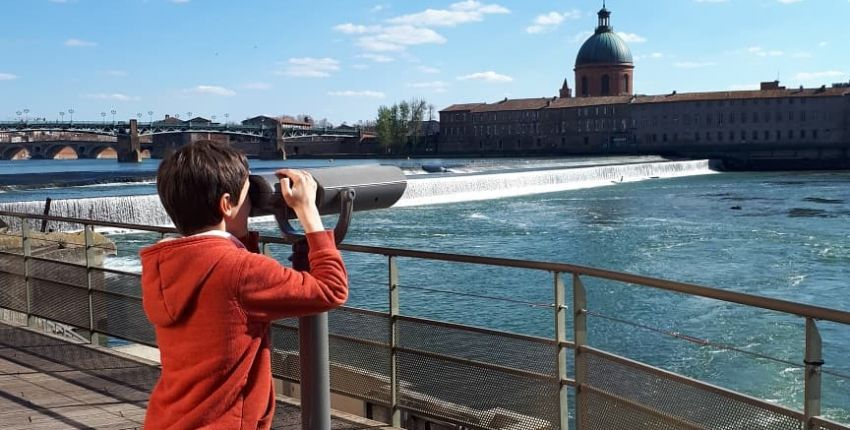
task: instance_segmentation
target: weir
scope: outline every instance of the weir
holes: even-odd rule
[[[492,173],[409,178],[406,191],[395,207],[415,206],[486,200],[596,187],[655,178],[668,178],[710,174],[715,173],[709,160],[688,160],[554,169],[528,170],[504,173]],[[170,226],[171,222],[161,205],[157,195],[106,197],[80,199],[66,199],[52,200],[50,215],[154,226]],[[41,214],[45,205],[42,201],[0,203],[0,211],[36,214]],[[81,226],[52,222],[48,226],[55,231],[80,230]],[[17,220],[11,218],[8,222],[13,229],[18,228]]]

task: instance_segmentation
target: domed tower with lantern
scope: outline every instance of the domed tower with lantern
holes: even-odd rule
[[[575,75],[576,97],[620,96],[633,94],[633,79],[634,65],[630,50],[622,38],[617,35],[610,23],[611,13],[603,2],[603,8],[598,12],[599,22],[594,34],[583,44],[578,53],[575,65]]]

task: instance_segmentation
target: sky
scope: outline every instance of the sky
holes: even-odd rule
[[[336,124],[375,119],[378,107],[418,97],[440,109],[455,103],[492,102],[506,98],[550,97],[556,95],[565,77],[574,89],[573,67],[578,49],[595,28],[601,0],[457,0],[453,1],[259,0],[0,0],[4,18],[0,31],[0,120],[18,120],[17,111],[27,118],[66,119],[97,120],[125,120],[141,114],[142,121],[169,115],[215,117],[235,121],[257,115],[307,114]],[[850,81],[850,57],[848,53],[850,0],[608,0],[612,26],[627,42],[635,59],[635,92],[642,94],[750,89],[778,77],[784,85],[812,87]]]

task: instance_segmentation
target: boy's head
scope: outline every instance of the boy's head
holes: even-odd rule
[[[222,221],[223,215],[221,203],[223,195],[230,194],[228,198],[234,207],[241,203],[240,198],[249,175],[248,162],[244,154],[226,144],[203,140],[189,144],[163,159],[157,172],[157,190],[161,201],[167,213],[180,233],[187,236],[206,230]]]

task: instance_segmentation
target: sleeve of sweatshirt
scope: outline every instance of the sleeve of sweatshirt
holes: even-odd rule
[[[266,256],[247,253],[241,269],[237,293],[241,304],[249,318],[255,319],[268,320],[312,314],[326,311],[342,305],[348,298],[348,280],[346,270],[339,252],[336,248],[332,231],[311,232],[306,235],[310,250],[308,256],[311,268],[310,272],[300,272],[283,266],[277,261]]]

